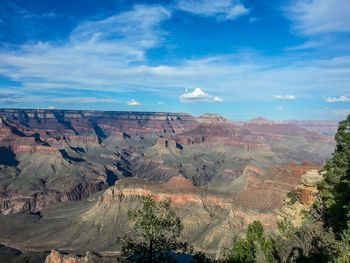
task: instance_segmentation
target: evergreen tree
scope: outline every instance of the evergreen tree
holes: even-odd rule
[[[123,257],[128,261],[135,262],[176,262],[174,257],[171,252],[176,252],[180,251],[184,253],[189,250],[187,243],[178,240],[183,227],[179,218],[170,206],[170,199],[162,200],[158,202],[154,201],[154,196],[149,195],[141,197],[143,204],[143,208],[133,211],[129,211],[128,215],[130,220],[133,221],[135,233],[134,237],[124,237],[123,241],[122,252]]]
[[[332,228],[338,234],[342,233],[342,231],[350,229],[350,154],[350,115],[348,115],[347,119],[339,123],[338,131],[335,136],[336,146],[332,159],[327,162],[323,170],[325,171],[324,180],[320,185],[321,191],[321,197],[325,208],[326,224]]]
[[[275,262],[276,248],[274,243],[272,239],[265,237],[264,232],[263,226],[260,221],[255,221],[249,225],[245,238],[234,243],[232,251],[223,261],[229,263],[250,263],[257,262],[266,263]]]

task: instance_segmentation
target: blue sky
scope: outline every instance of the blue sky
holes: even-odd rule
[[[205,113],[218,113],[232,120],[247,120],[260,116],[270,119],[328,119],[340,120],[350,113],[350,0],[296,0],[292,1],[276,0],[174,0],[170,1],[90,0],[0,0],[0,107],[115,110],[188,112],[196,116]]]

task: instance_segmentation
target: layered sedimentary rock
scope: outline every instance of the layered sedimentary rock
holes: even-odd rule
[[[277,124],[261,119],[240,125],[230,122],[219,115],[207,114],[197,118],[185,113],[129,112],[113,112],[58,110],[40,110],[0,109],[0,215],[26,210],[36,212],[56,202],[85,199],[97,192],[113,185],[117,180],[127,177],[138,177],[153,181],[164,182],[179,174],[192,181],[195,185],[218,191],[235,192],[240,189],[233,181],[244,173],[247,166],[253,166],[266,171],[272,167],[293,161],[297,162],[308,161],[321,165],[333,150],[333,138],[302,129],[292,124]]]
[[[103,252],[119,252],[121,244],[117,242],[119,237],[135,234],[131,223],[126,212],[139,208],[141,203],[139,197],[150,194],[154,196],[157,201],[166,198],[170,198],[172,206],[181,220],[184,226],[181,238],[187,241],[197,249],[204,250],[213,257],[222,255],[226,248],[231,247],[234,239],[244,234],[248,225],[256,220],[260,220],[269,232],[276,230],[277,212],[282,206],[287,193],[295,189],[302,176],[310,170],[320,169],[319,167],[306,163],[300,165],[291,163],[265,171],[255,167],[247,167],[242,176],[233,182],[237,184],[243,184],[239,181],[243,176],[245,180],[241,192],[231,193],[224,193],[197,187],[189,180],[181,176],[176,176],[164,183],[152,182],[137,178],[127,178],[117,181],[115,185],[107,189],[104,193],[93,201],[75,202],[65,206],[59,205],[35,215],[22,213],[9,215],[0,217],[0,235],[3,243],[31,250],[50,250],[54,248],[58,249],[84,252],[88,250]],[[24,219],[26,223],[26,227],[21,223]],[[54,236],[47,234],[55,232]]]
[[[299,228],[304,221],[305,215],[305,211],[309,211],[312,205],[316,202],[318,190],[317,185],[319,183],[323,180],[322,172],[320,172],[320,169],[311,169],[302,175],[299,183],[292,190],[290,193],[293,194],[284,200],[282,208],[278,210],[278,220],[287,220],[295,226]]]
[[[337,130],[339,123],[338,121],[333,121],[317,120],[313,121],[307,120],[291,120],[289,121],[274,121],[274,123],[287,124],[293,124],[304,129],[326,135],[334,136]]]
[[[50,110],[31,110],[1,109],[0,114],[0,214],[16,212],[26,209],[35,212],[40,210],[48,205],[59,201],[74,200],[81,200],[98,191],[105,189],[119,177],[129,176],[129,172],[124,169],[118,162],[124,163],[123,156],[129,154],[122,147],[118,148],[112,144],[120,144],[136,138],[135,145],[144,143],[148,146],[153,144],[153,137],[164,136],[168,133],[174,134],[191,128],[195,123],[189,114],[120,112],[72,111]],[[102,142],[108,138],[112,141],[107,145]],[[142,137],[145,133],[149,138]]]

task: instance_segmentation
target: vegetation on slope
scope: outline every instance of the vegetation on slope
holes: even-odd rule
[[[177,262],[171,252],[178,252],[185,253],[190,251],[187,243],[179,240],[180,233],[183,228],[179,217],[175,214],[174,210],[170,207],[170,200],[169,198],[159,201],[157,204],[153,195],[150,195],[141,197],[143,203],[143,207],[134,211],[129,211],[128,215],[130,220],[132,220],[134,224],[135,234],[133,237],[123,237],[122,257],[129,262]]]
[[[230,252],[222,262],[316,262],[350,263],[350,123],[350,114],[345,121],[341,121],[335,138],[336,146],[332,159],[327,162],[323,169],[324,175],[324,179],[319,185],[318,199],[307,215],[301,227],[295,227],[290,222],[284,221],[279,223],[279,234],[273,237],[265,237],[261,223],[255,222],[248,227],[248,231],[245,238],[236,242]]]

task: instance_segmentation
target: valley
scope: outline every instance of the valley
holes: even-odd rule
[[[82,253],[87,250],[98,251],[117,251],[121,248],[116,239],[133,230],[127,218],[127,211],[140,205],[137,196],[151,194],[159,199],[169,197],[184,225],[182,238],[213,257],[219,256],[232,243],[234,238],[241,235],[249,223],[259,219],[271,232],[276,228],[278,211],[282,208],[287,193],[294,190],[300,181],[302,175],[311,170],[320,170],[326,159],[330,158],[334,148],[334,122],[284,122],[270,121],[260,118],[243,123],[232,122],[216,114],[208,114],[198,117],[183,113],[139,112],[116,112],[60,110],[0,109],[0,243],[14,248],[35,251],[58,249]]]

